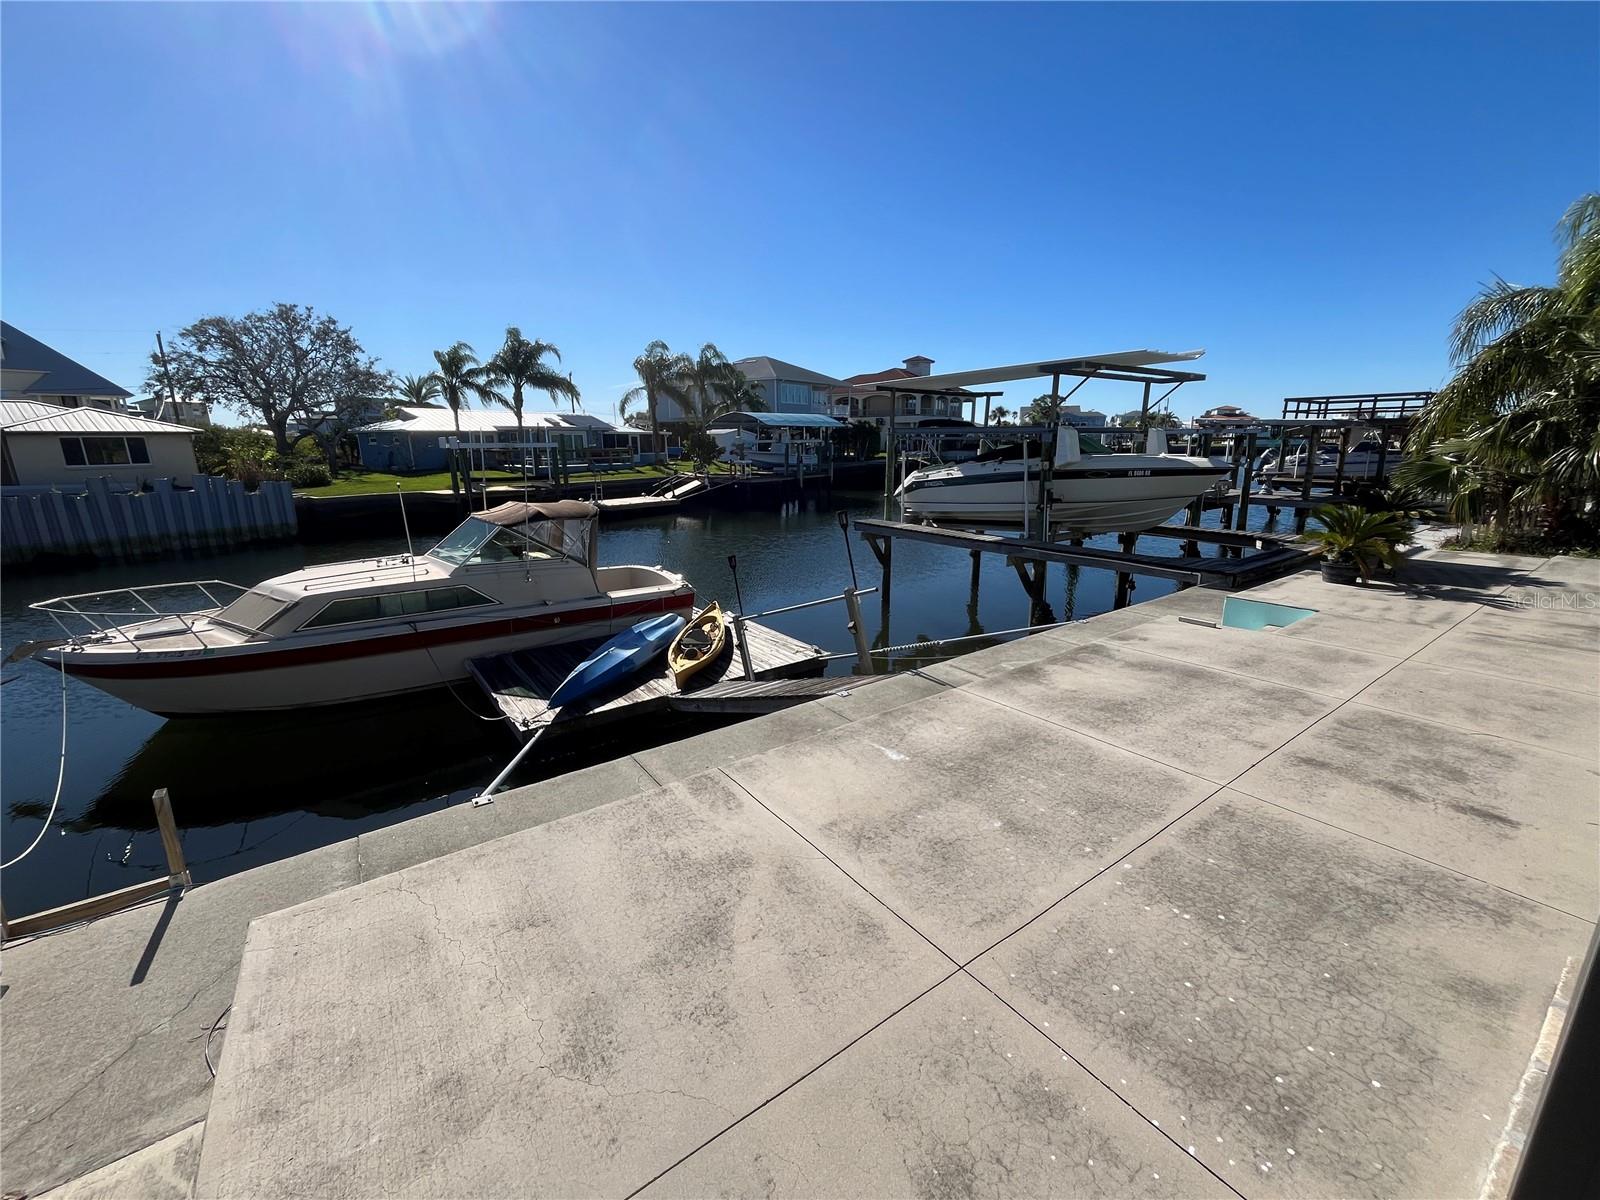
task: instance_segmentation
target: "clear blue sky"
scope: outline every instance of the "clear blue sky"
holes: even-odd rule
[[[1446,375],[1445,336],[1452,317],[1491,273],[1529,282],[1552,275],[1552,226],[1576,195],[1600,187],[1600,6],[1568,5],[1032,6],[456,6],[6,3],[3,10],[3,185],[0,300],[6,319],[137,391],[154,332],[287,299],[333,313],[394,371],[422,372],[433,350],[460,337],[489,352],[509,322],[560,346],[592,412],[608,414],[650,338],[687,350],[712,339],[732,358],[764,353],[840,376],[927,354],[941,370],[1133,347],[1206,348],[1209,381],[1180,391],[1179,413],[1233,401],[1270,415],[1284,394],[1436,387]],[[1116,412],[1137,396],[1119,391],[1086,397]]]

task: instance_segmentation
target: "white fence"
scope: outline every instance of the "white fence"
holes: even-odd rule
[[[9,566],[45,557],[142,558],[174,552],[226,549],[250,542],[281,540],[294,536],[297,524],[291,484],[283,481],[265,481],[252,493],[237,481],[195,474],[190,490],[175,488],[169,479],[157,480],[149,492],[116,492],[106,479],[89,480],[81,492],[6,488],[0,498],[0,561]]]

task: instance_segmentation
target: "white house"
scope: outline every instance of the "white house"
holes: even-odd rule
[[[133,394],[5,322],[0,321],[0,399],[30,400],[63,408],[94,408],[120,413]]]
[[[182,486],[188,486],[197,470],[193,446],[196,429],[85,405],[67,407],[30,400],[0,399],[0,482],[7,486],[82,487],[91,478],[104,477],[133,488],[165,477]]]
[[[463,409],[454,415],[448,407],[399,406],[392,417],[353,429],[357,438],[361,462],[368,469],[399,472],[434,472],[446,469],[449,460],[440,439],[454,437],[459,427],[463,447],[519,442],[519,430],[514,416],[509,410]],[[590,413],[524,412],[520,443],[530,447],[558,444],[568,456],[586,456],[596,451],[636,451],[638,439],[645,436],[637,431],[620,430]],[[491,452],[496,458],[509,456],[511,451],[499,450]]]

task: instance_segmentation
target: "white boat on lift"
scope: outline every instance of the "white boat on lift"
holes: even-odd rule
[[[1385,475],[1402,461],[1403,453],[1399,450],[1384,451],[1383,442],[1369,437],[1349,447],[1345,459],[1343,478],[1351,480],[1376,479],[1382,471]],[[1257,476],[1288,476],[1303,480],[1305,476],[1306,446],[1300,445],[1283,457],[1278,449],[1269,449],[1258,459]],[[1338,477],[1339,450],[1337,445],[1324,444],[1318,449],[1312,474],[1313,480],[1332,480]]]
[[[1226,478],[1232,468],[1228,461],[1167,453],[1164,429],[1150,429],[1144,454],[1110,453],[1098,440],[1064,424],[1056,430],[1049,501],[1051,525],[1078,534],[1140,531],[1156,526]],[[1022,524],[1039,505],[1042,471],[1039,441],[1027,440],[989,450],[966,462],[922,469],[908,475],[898,491],[906,515],[926,520],[968,524]]]
[[[294,709],[374,699],[443,686],[466,678],[469,659],[510,650],[608,637],[653,614],[692,612],[695,592],[683,577],[657,566],[596,566],[597,510],[591,503],[564,501],[555,503],[509,503],[472,515],[429,551],[309,567],[245,588],[212,580],[67,596],[30,605],[57,618],[68,640],[33,653],[37,660],[145,710],[166,716],[230,714]]]
[[[722,415],[708,433],[719,448],[721,461],[759,466],[771,469],[817,468],[825,459],[827,434],[842,427],[844,423],[824,414],[741,411]]]

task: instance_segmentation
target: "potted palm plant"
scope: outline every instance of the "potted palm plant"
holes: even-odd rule
[[[1368,581],[1376,566],[1394,567],[1398,557],[1398,548],[1411,540],[1410,522],[1401,514],[1392,512],[1372,512],[1355,505],[1328,505],[1317,509],[1314,515],[1324,528],[1305,533],[1306,539],[1319,545],[1324,553],[1320,571],[1325,582],[1345,584]]]

